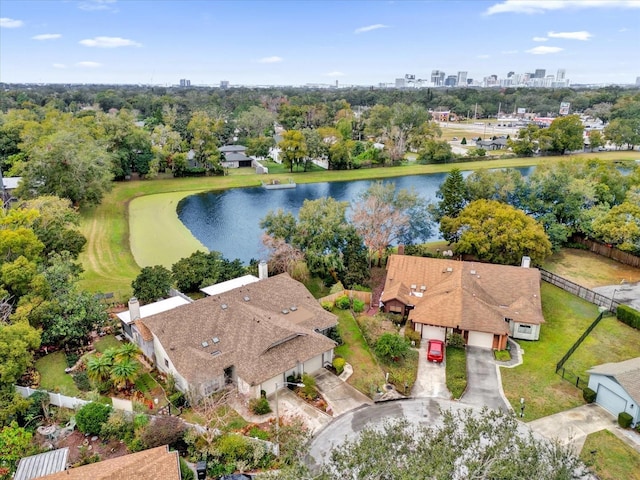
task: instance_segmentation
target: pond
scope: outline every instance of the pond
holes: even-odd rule
[[[324,197],[332,197],[337,200],[352,202],[376,180],[360,180],[356,181],[298,184],[295,189],[267,190],[261,187],[234,189],[197,194],[184,198],[177,206],[178,217],[197,239],[209,249],[221,252],[226,259],[240,258],[247,265],[252,258],[265,259],[268,253],[262,245],[261,238],[263,232],[259,224],[270,210],[282,209],[297,214],[305,199],[313,200]],[[437,190],[446,177],[447,173],[432,174],[400,177],[382,180],[385,183],[395,183],[397,189],[414,189],[428,201],[435,201]],[[438,228],[434,227],[430,240],[440,239]],[[517,169],[527,177],[534,167]],[[469,175],[471,171],[464,171],[463,176]]]

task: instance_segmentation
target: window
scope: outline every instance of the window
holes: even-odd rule
[[[169,367],[169,363],[168,359],[165,358],[164,361],[166,367]]]
[[[519,325],[518,327],[518,331],[519,333],[530,334],[532,329],[533,328],[529,325]]]

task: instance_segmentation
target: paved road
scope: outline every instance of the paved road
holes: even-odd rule
[[[466,346],[467,360],[467,388],[461,399],[462,402],[476,406],[487,406],[494,409],[499,409],[505,411],[509,410],[500,393],[500,384],[497,376],[495,363],[492,351],[485,348]]]
[[[422,340],[419,352],[419,360],[417,378],[411,393],[411,397],[430,397],[446,399],[450,399],[451,395],[446,386],[445,363],[438,364],[431,362],[427,362],[426,357],[426,348],[428,344],[428,340]]]

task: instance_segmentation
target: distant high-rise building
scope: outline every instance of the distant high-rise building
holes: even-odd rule
[[[564,69],[558,69],[556,77],[556,81],[559,82],[565,80],[566,74],[566,70]]]
[[[639,75],[636,79],[636,83],[635,81],[636,86],[640,86],[640,77]]]
[[[468,72],[466,71],[459,71],[457,77],[457,85],[460,86],[466,86],[467,84],[467,78]]]
[[[405,88],[406,86],[406,79],[404,78],[396,78],[395,81],[395,87],[398,88]]]
[[[220,83],[220,87],[221,89],[225,89],[229,88],[229,81],[227,80],[221,80]]]
[[[180,87],[187,87],[191,86],[191,83],[189,79],[180,79],[180,83],[179,81]]]
[[[455,87],[457,83],[457,75],[449,75],[445,80],[444,85],[448,87]]]
[[[433,70],[431,76],[431,83],[435,86],[443,86],[444,84],[445,76],[445,72],[443,71],[437,70]]]
[[[546,74],[546,69],[536,69],[535,71],[534,78],[545,78]]]

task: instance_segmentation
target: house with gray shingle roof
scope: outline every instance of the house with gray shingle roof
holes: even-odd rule
[[[226,145],[219,148],[219,150],[223,156],[221,160],[221,164],[223,167],[230,168],[251,167],[253,163],[253,159],[245,155],[246,147],[239,145]]]
[[[590,375],[588,387],[597,393],[596,402],[616,417],[620,412],[627,412],[632,416],[634,425],[640,424],[640,356],[626,361],[598,365],[587,371]]]
[[[540,273],[538,269],[445,259],[427,258],[392,254],[387,263],[387,275],[381,301],[385,312],[393,312],[406,316],[423,338],[445,340],[448,333],[458,333],[463,335],[468,345],[499,349],[506,348],[508,336],[520,339],[535,340],[539,339],[540,325],[544,322],[540,298]]]
[[[258,398],[262,390],[269,394],[274,392],[277,384],[282,387],[288,376],[315,372],[332,362],[335,342],[327,337],[328,331],[337,324],[337,317],[326,311],[305,287],[285,273],[240,286],[136,321],[138,328],[145,332],[153,347],[150,359],[160,371],[173,375],[180,390],[200,396],[207,396],[231,383],[237,386],[239,392],[252,398]]]

